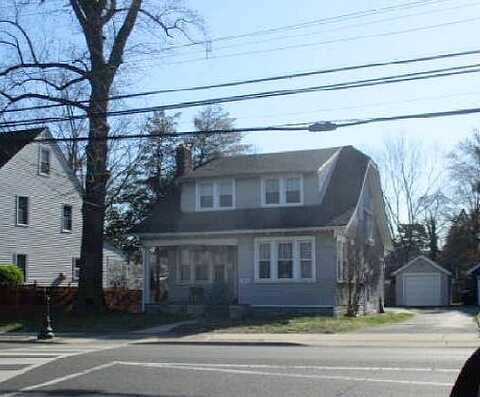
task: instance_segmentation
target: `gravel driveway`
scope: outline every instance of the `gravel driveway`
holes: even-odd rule
[[[404,333],[409,334],[435,333],[442,334],[467,334],[478,333],[478,328],[476,324],[473,320],[473,314],[475,311],[471,309],[455,308],[434,308],[432,309],[416,309],[408,310],[414,312],[415,316],[411,319],[401,323],[392,325],[372,328],[359,331],[357,332],[362,333],[400,334]]]

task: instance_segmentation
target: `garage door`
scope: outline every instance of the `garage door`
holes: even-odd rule
[[[432,274],[418,275],[420,274],[412,275],[404,274],[404,301],[406,306],[442,306],[441,297],[441,283],[440,275]]]

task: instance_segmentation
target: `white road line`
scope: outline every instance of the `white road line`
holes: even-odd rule
[[[5,394],[1,394],[0,397],[12,397],[19,394],[39,389],[40,388],[46,387],[72,379],[85,375],[89,374],[93,372],[111,367],[117,364],[116,362],[107,363],[81,371],[61,377],[45,382],[38,384],[26,387],[14,392]]]
[[[229,363],[223,364],[201,363],[195,363],[169,362],[167,363],[157,363],[160,364],[167,364],[179,366],[196,366],[218,368],[216,367],[225,368],[246,368],[259,369],[263,368],[282,369],[308,369],[340,371],[371,371],[414,372],[430,372],[453,373],[459,373],[459,369],[426,367],[428,368],[404,367],[363,367],[341,366],[326,366],[304,365],[281,365],[259,364],[241,364]]]
[[[178,365],[167,363],[126,362],[122,361],[115,362],[120,365],[131,366],[140,366],[154,368],[181,369],[181,370],[207,372],[216,372],[232,374],[282,377],[310,379],[339,380],[359,382],[386,383],[401,384],[425,386],[452,387],[453,383],[438,382],[402,380],[394,379],[381,379],[361,377],[342,376],[330,375],[296,374],[291,373],[275,372],[257,371],[251,370],[231,369],[216,367],[210,367]]]

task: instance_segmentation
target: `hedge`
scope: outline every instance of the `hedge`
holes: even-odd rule
[[[24,279],[23,273],[21,269],[14,265],[4,264],[0,264],[0,285],[10,287],[14,287],[19,285],[23,283]]]

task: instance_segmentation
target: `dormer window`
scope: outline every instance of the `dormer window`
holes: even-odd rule
[[[197,198],[196,200],[197,204],[197,210],[209,210],[230,209],[234,208],[234,181],[231,179],[224,179],[226,180],[221,180],[205,182],[200,182],[196,184]]]
[[[49,175],[50,173],[50,149],[45,147],[41,147],[40,149],[39,162],[39,174],[42,175]]]
[[[269,177],[262,179],[262,206],[278,206],[301,205],[303,204],[303,180],[301,175],[292,175],[288,176]]]

